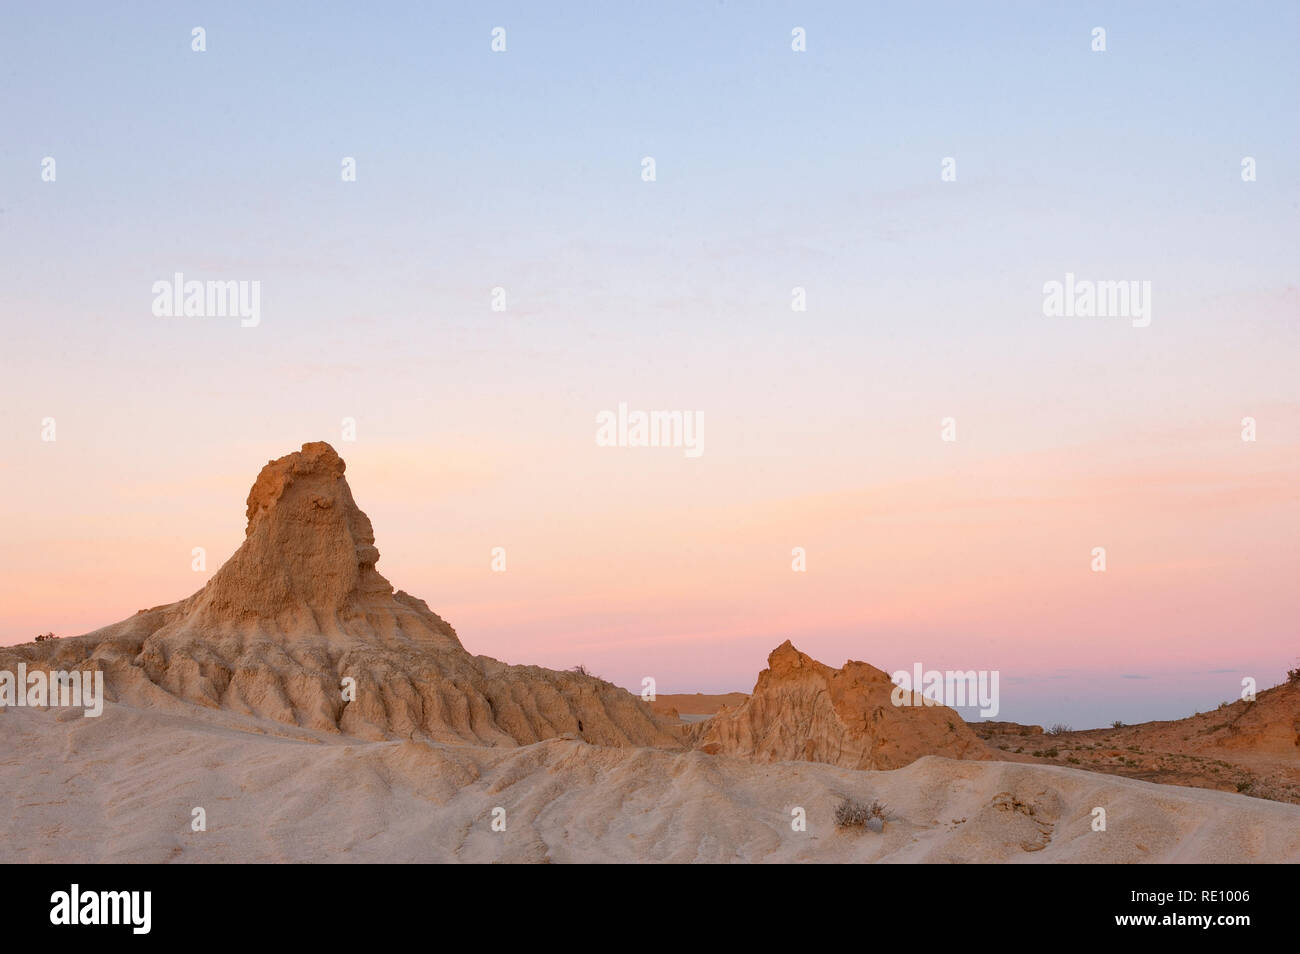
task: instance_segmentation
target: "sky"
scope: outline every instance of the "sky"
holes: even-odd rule
[[[0,30],[0,644],[84,632],[196,590],[243,539],[245,496],[261,465],[312,440],[329,440],[347,460],[352,493],[375,525],[382,574],[450,620],[470,652],[561,668],[580,664],[629,689],[652,676],[660,692],[750,690],[769,652],[785,639],[832,666],[857,658],[886,669],[998,670],[1002,718],[1079,727],[1184,716],[1239,696],[1243,677],[1271,686],[1297,664],[1300,408],[1298,7],[1283,4],[1041,3],[864,5],[855,3],[255,4],[8,5]],[[700,414],[704,450],[598,446],[596,416],[620,405]],[[260,320],[155,315],[153,284],[179,273],[189,280],[259,282]],[[1044,315],[1045,282],[1078,280],[1150,282],[1150,321]]]

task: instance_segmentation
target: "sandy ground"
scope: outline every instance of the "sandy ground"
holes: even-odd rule
[[[1158,783],[1245,793],[1253,797],[1300,804],[1300,761],[1295,757],[1209,746],[1192,750],[1182,737],[1170,737],[1169,733],[1151,730],[1147,726],[1161,726],[1167,723],[1152,723],[1119,730],[1105,729],[1066,732],[1058,735],[1042,734],[1026,738],[1010,732],[993,732],[984,737],[1010,759],[1076,766],[1083,769]]]
[[[70,712],[11,708],[0,713],[0,862],[581,862],[718,862],[751,861],[886,862],[1300,862],[1300,807],[1228,793],[1163,786],[1068,768],[1001,762],[958,761],[930,756],[894,772],[859,771],[803,762],[764,764],[701,753],[593,746],[573,737],[514,747],[359,741],[223,711],[201,710],[183,716],[110,704],[98,720]],[[836,829],[831,816],[841,796],[882,800],[891,812],[883,832]],[[206,809],[207,832],[190,831],[193,808]],[[1106,809],[1107,831],[1092,831],[1093,808]],[[493,808],[505,809],[505,831],[492,831]],[[796,808],[806,812],[806,831],[791,830]]]

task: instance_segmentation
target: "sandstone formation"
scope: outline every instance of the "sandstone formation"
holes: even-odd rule
[[[842,669],[834,669],[808,657],[787,641],[771,653],[751,696],[743,703],[693,727],[688,737],[702,752],[740,755],[764,761],[805,760],[861,769],[895,769],[928,754],[953,758],[988,759],[992,754],[953,709],[921,703],[920,693],[911,694],[915,705],[894,706],[891,696],[895,687],[886,673],[863,662],[848,661]]]
[[[675,737],[635,696],[607,682],[582,674],[506,664],[466,652],[452,627],[418,599],[394,588],[376,569],[379,557],[370,520],[356,505],[344,475],[345,463],[327,443],[312,443],[263,467],[248,496],[246,540],[200,591],[178,602],[141,611],[128,619],[80,637],[0,649],[0,669],[24,661],[29,669],[103,669],[110,699],[153,708],[185,708],[185,702],[268,718],[277,722],[368,739],[425,738],[436,741],[516,745],[569,734],[600,745],[679,746]],[[344,679],[356,680],[353,699],[344,698]]]

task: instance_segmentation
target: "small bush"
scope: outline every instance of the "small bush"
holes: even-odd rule
[[[1043,752],[1043,755],[1048,758],[1055,759],[1059,757],[1059,749],[1054,746],[1053,747]]]
[[[1287,671],[1287,682],[1291,684],[1300,683],[1300,668],[1292,669]]]
[[[1125,723],[1120,720],[1114,720],[1111,725],[1113,729],[1117,729],[1125,727]]]
[[[56,639],[57,637],[51,632],[43,634],[38,634],[33,641],[38,642]]]
[[[597,678],[594,673],[590,672],[585,665],[580,664],[573,667],[570,671],[580,675],[593,678]]]
[[[1047,730],[1047,734],[1052,735],[1059,735],[1071,732],[1073,731],[1070,725],[1062,723],[1055,723]]]
[[[841,796],[841,800],[834,813],[835,824],[841,828],[870,828],[873,822],[878,820],[882,832],[888,813],[886,806],[875,800],[868,803],[846,796]]]

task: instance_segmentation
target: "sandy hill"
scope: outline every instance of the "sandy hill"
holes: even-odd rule
[[[1191,747],[1203,752],[1236,751],[1277,756],[1300,762],[1300,682],[1293,681],[1259,692],[1254,701],[1238,700],[1181,721]],[[1149,732],[1178,723],[1146,723]]]
[[[902,767],[925,755],[943,755],[951,758],[988,759],[992,753],[953,709],[921,704],[920,693],[913,695],[916,706],[894,706],[891,696],[895,688],[887,673],[863,662],[850,661],[837,670],[801,653],[788,640],[771,653],[749,699],[693,727],[688,737],[703,752],[741,755],[765,761],[806,760],[859,769],[890,769]]]
[[[1039,727],[1000,723],[977,724],[973,728],[1005,757],[1069,765],[1148,781],[1240,792],[1263,798],[1300,803],[1300,683],[1290,682],[1260,692],[1254,701],[1239,700],[1184,719],[1150,722],[1112,728],[1045,733]]]
[[[110,699],[148,707],[175,708],[177,700],[264,717],[284,723],[371,739],[412,738],[492,744],[526,744],[571,733],[590,742],[609,745],[678,746],[678,740],[636,697],[609,683],[581,674],[505,664],[466,652],[452,627],[420,600],[394,588],[375,568],[379,558],[371,523],[356,504],[344,475],[345,463],[327,443],[312,443],[264,466],[248,494],[246,540],[200,591],[181,601],[149,609],[87,635],[0,650],[0,668],[25,660],[30,668],[104,670]],[[355,680],[355,699],[344,700],[344,677]]]

